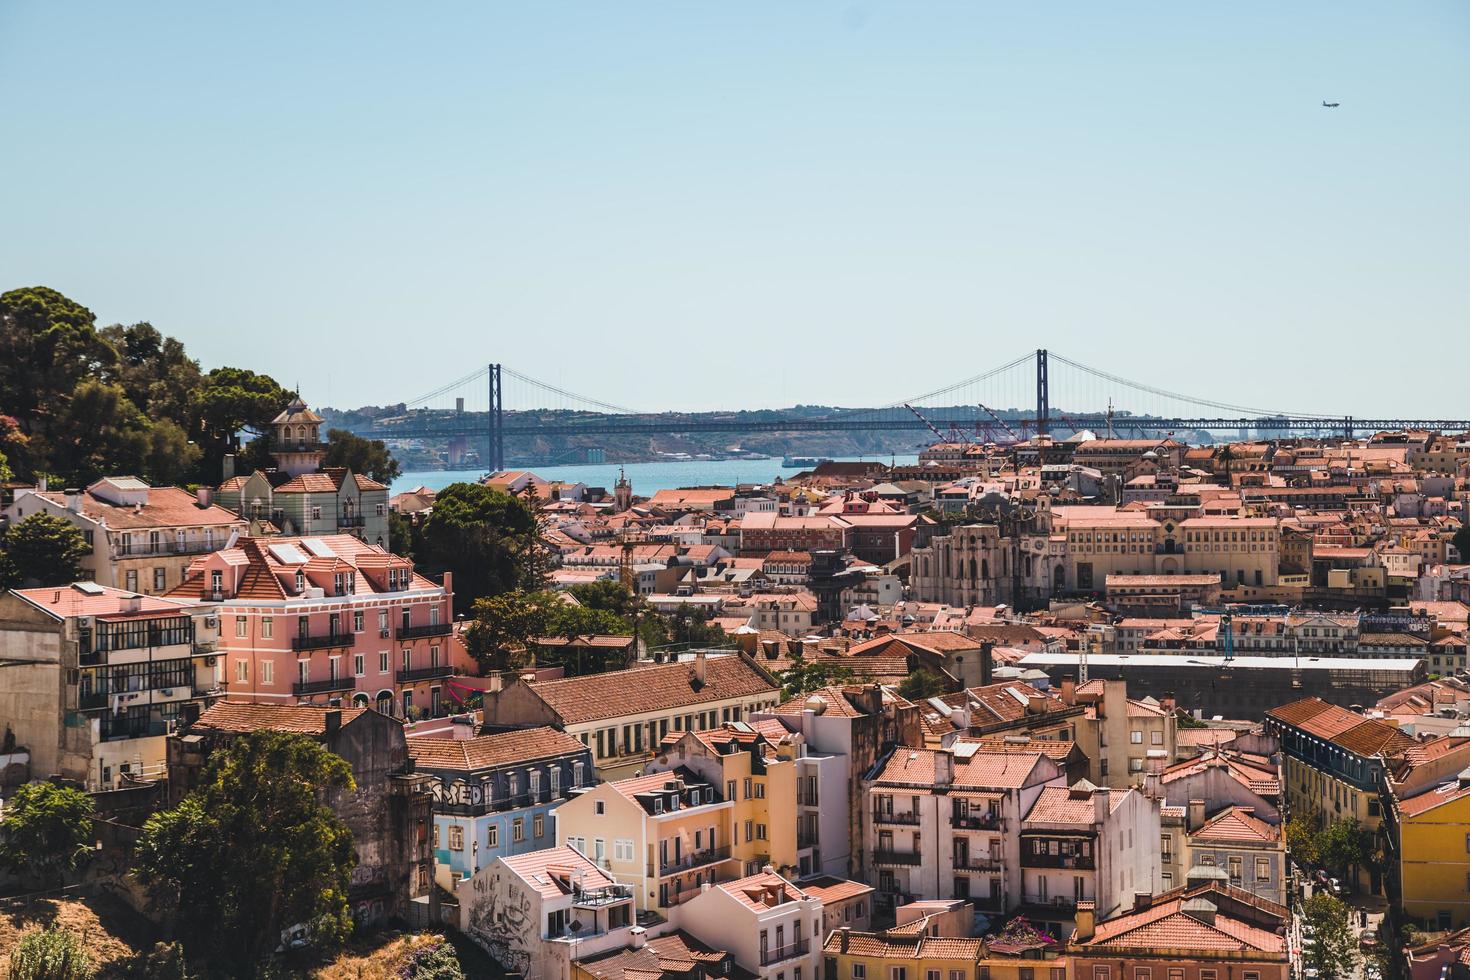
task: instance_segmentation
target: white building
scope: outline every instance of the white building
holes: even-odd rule
[[[702,892],[677,909],[679,927],[711,945],[731,951],[738,965],[765,980],[818,980],[821,961],[822,929],[822,902],[770,870],[731,882],[706,886]]]

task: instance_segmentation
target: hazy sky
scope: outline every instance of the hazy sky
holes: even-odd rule
[[[266,370],[319,404],[352,405],[410,398],[491,360],[618,404],[677,408],[892,402],[1043,346],[1127,376],[1232,402],[1334,412],[1470,414],[1464,379],[1470,348],[1470,3],[1437,3],[815,3],[140,3],[0,0],[0,287],[50,284],[94,309],[102,323],[145,319],[185,341],[206,367],[227,363]]]

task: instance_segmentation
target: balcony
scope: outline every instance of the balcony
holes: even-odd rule
[[[399,626],[396,632],[396,639],[401,640],[410,640],[424,638],[448,636],[452,630],[452,624],[447,623],[413,626]]]
[[[109,697],[108,692],[100,692],[92,691],[80,693],[78,699],[79,709],[84,710],[103,708],[107,706]]]
[[[966,858],[956,856],[953,862],[953,868],[956,873],[999,873],[1003,871],[1003,864],[999,857],[992,858],[988,856],[973,856]]]
[[[997,814],[986,812],[971,812],[965,815],[953,815],[951,823],[953,829],[960,830],[970,830],[999,831],[1002,826],[1002,818]]]
[[[1023,905],[1045,908],[1069,910],[1074,910],[1078,902],[1084,899],[1073,896],[1055,896],[1045,897],[1033,895],[1024,895],[1022,901]]]
[[[396,677],[398,684],[442,678],[452,676],[454,672],[452,667],[448,665],[435,666],[418,668],[397,671]]]
[[[292,638],[292,650],[298,652],[332,648],[337,647],[352,647],[355,642],[355,635],[351,633],[332,633],[318,636],[297,636]]]
[[[336,523],[339,528],[360,528],[365,526],[365,517],[360,514],[355,515],[338,515]]]
[[[332,679],[318,681],[296,682],[292,685],[293,694],[298,697],[324,693],[328,693],[353,690],[355,686],[355,677],[341,677]]]
[[[874,865],[919,866],[921,863],[921,853],[903,852],[879,849],[873,852],[873,861]]]
[[[816,807],[820,806],[819,799],[819,794],[817,790],[808,788],[803,784],[798,789],[797,801],[799,806]]]
[[[1021,866],[1025,868],[1059,869],[1076,870],[1095,870],[1096,865],[1094,857],[1090,856],[1037,854],[1029,853],[1023,848],[1021,859]]]
[[[224,547],[225,538],[215,541],[198,540],[181,542],[176,541],[136,542],[125,545],[117,545],[111,549],[113,560],[122,560],[136,557],[183,556],[209,554]]]
[[[905,812],[894,811],[890,812],[874,810],[873,815],[873,823],[878,824],[886,824],[916,826],[919,824],[919,814],[913,811]]]
[[[806,955],[810,952],[810,940],[799,940],[780,947],[762,950],[760,956],[760,965],[764,967]]]
[[[623,884],[615,884],[593,889],[574,890],[572,903],[574,907],[593,908],[616,904],[633,899],[633,891],[631,886]]]
[[[684,855],[678,858],[658,863],[657,875],[662,877],[729,860],[732,850],[728,847],[721,848],[705,849]],[[650,875],[654,875],[654,869],[651,864],[649,870]]]

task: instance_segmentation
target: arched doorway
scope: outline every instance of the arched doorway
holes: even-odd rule
[[[385,690],[379,692],[376,697],[376,708],[380,713],[391,716],[393,715],[394,701],[394,696],[392,690]]]

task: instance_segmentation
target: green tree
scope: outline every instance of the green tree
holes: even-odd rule
[[[388,513],[389,541],[389,550],[396,555],[413,559],[418,549],[417,537],[418,531],[414,519],[391,508]]]
[[[204,381],[198,362],[188,357],[181,341],[163,335],[149,323],[144,322],[125,327],[117,323],[98,332],[117,352],[117,362],[110,372],[114,380],[122,386],[129,400],[152,421],[168,420],[180,426],[187,426],[194,397]]]
[[[1470,519],[1453,535],[1452,543],[1458,552],[1460,563],[1470,563]]]
[[[196,426],[194,436],[203,453],[201,466],[212,480],[218,476],[223,457],[234,450],[236,438],[242,430],[264,433],[272,419],[290,403],[293,396],[269,376],[245,369],[222,367],[207,372],[194,396],[190,411]]]
[[[1303,958],[1309,966],[1315,967],[1322,980],[1353,976],[1355,964],[1355,940],[1349,925],[1348,908],[1344,903],[1329,894],[1318,892],[1302,904],[1301,917],[1312,932],[1313,944],[1304,951]]]
[[[32,583],[44,587],[72,583],[81,577],[81,560],[89,551],[81,531],[62,518],[38,511],[9,529],[4,541],[5,549],[22,583]]]
[[[55,414],[65,409],[77,385],[85,379],[99,377],[117,362],[116,351],[97,333],[93,312],[53,289],[37,286],[0,293],[0,405],[17,418],[27,435],[45,437]]]
[[[477,599],[495,596],[515,589],[534,590],[544,587],[545,554],[539,535],[534,505],[486,485],[456,482],[438,492],[432,512],[420,527],[420,552],[414,557],[423,568],[434,573],[453,571],[456,609],[461,612],[469,611]]]
[[[24,934],[9,955],[9,980],[90,980],[96,972],[78,937],[75,933],[53,926],[44,930],[32,930]]]
[[[77,789],[47,782],[32,782],[19,787],[7,805],[3,835],[0,839],[0,861],[14,873],[27,875],[39,883],[63,885],[66,874],[76,868],[94,847],[95,837],[92,823],[93,801],[87,794]]]
[[[347,894],[356,859],[351,832],[324,800],[330,793],[356,788],[349,764],[307,736],[256,731],[215,752],[201,785],[175,808],[155,814],[145,824],[136,851],[138,875],[157,907],[170,913],[190,955],[205,957],[221,965],[258,964],[276,950],[283,930],[301,922],[310,925],[312,942],[327,949],[339,944],[352,930]]]
[[[10,415],[0,414],[0,460],[5,460],[0,466],[0,480],[14,479],[16,475],[27,477],[31,474],[29,438],[22,429],[17,419]]]
[[[330,429],[327,434],[328,445],[323,464],[330,467],[346,467],[355,473],[362,474],[384,484],[389,484],[400,475],[400,466],[383,441],[366,439],[344,430]]]
[[[824,687],[848,683],[855,679],[854,671],[845,664],[819,659],[808,660],[803,656],[798,654],[792,658],[791,666],[776,673],[777,680],[782,684],[782,698],[791,699]]]
[[[911,672],[898,686],[898,694],[910,701],[920,701],[945,693],[945,684],[940,675],[928,668],[922,667]]]
[[[1373,831],[1361,826],[1356,819],[1334,820],[1316,836],[1314,843],[1319,863],[1336,872],[1344,881],[1348,881],[1357,868],[1371,865],[1373,858]]]
[[[600,579],[593,582],[574,585],[568,591],[584,608],[591,610],[601,610],[606,611],[621,619],[631,620],[636,613],[642,612],[644,604],[640,596],[636,596],[619,581],[612,579]]]
[[[468,651],[484,670],[502,670],[523,668],[533,663],[533,641],[549,635],[556,605],[563,603],[554,593],[512,590],[474,600],[471,612],[471,620],[465,630],[464,637]]]
[[[1302,816],[1294,816],[1287,821],[1286,830],[1286,841],[1288,850],[1296,862],[1303,865],[1317,865],[1320,860],[1316,845],[1317,833],[1310,823]]]

